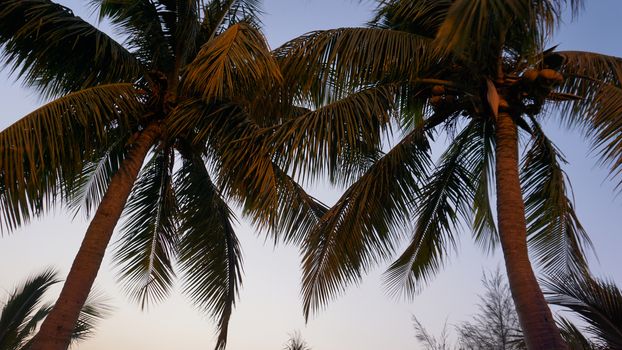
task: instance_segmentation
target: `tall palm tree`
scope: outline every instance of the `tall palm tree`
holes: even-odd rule
[[[127,38],[122,45],[63,6],[48,0],[8,0],[0,2],[0,40],[3,61],[21,81],[53,100],[0,133],[0,203],[1,227],[7,232],[44,213],[59,201],[93,216],[59,298],[33,342],[31,350],[66,349],[79,314],[98,271],[117,222],[125,209],[126,218],[114,257],[129,293],[143,305],[166,296],[175,278],[175,261],[184,280],[184,289],[188,296],[217,320],[219,331],[216,348],[225,348],[228,324],[241,279],[241,252],[233,226],[234,216],[226,200],[243,207],[254,223],[295,242],[326,208],[304,192],[273,160],[269,150],[249,151],[258,139],[246,137],[301,112],[282,104],[277,91],[282,79],[276,59],[271,54],[257,24],[257,0],[93,0],[102,18],[106,18]]]
[[[385,274],[391,291],[411,296],[437,273],[455,248],[460,222],[472,223],[474,240],[487,249],[501,245],[514,301],[529,349],[559,349],[566,348],[536,279],[527,250],[545,272],[584,271],[583,249],[590,242],[575,214],[562,165],[565,159],[539,126],[542,120],[560,116],[564,122],[583,127],[615,176],[622,168],[620,125],[622,106],[622,59],[589,52],[563,51],[546,47],[565,10],[577,15],[583,3],[579,0],[381,0],[371,27],[316,31],[290,41],[277,50],[285,81],[308,81],[295,86],[296,96],[307,96],[307,104],[333,103],[335,120],[342,117],[336,100],[372,96],[358,106],[368,117],[350,121],[380,126],[359,133],[360,123],[337,129],[330,123],[300,126],[300,132],[274,130],[271,140],[290,160],[283,162],[313,174],[326,167],[331,181],[349,188],[306,237],[303,258],[303,292],[305,316],[323,306],[352,283],[356,283],[369,268],[393,256],[403,234],[410,233],[410,242]],[[432,166],[429,141],[443,129],[454,137],[436,166]],[[374,103],[393,103],[394,118],[382,119],[370,109]],[[381,130],[390,130],[394,145],[387,153],[381,153]],[[520,139],[528,141],[520,161],[519,144]],[[496,200],[496,221],[490,198],[493,192]]]
[[[0,350],[23,350],[28,349],[36,328],[49,313],[52,308],[51,304],[42,303],[43,296],[49,288],[60,281],[56,272],[51,270],[45,270],[39,274],[31,277],[13,291],[2,305],[0,312]],[[82,340],[92,335],[97,321],[106,316],[109,309],[105,302],[96,296],[90,295],[89,300],[82,309],[77,323],[71,334],[71,342],[74,343]]]

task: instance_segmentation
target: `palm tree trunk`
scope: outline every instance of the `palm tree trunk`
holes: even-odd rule
[[[527,248],[525,211],[519,179],[518,166],[518,139],[516,126],[509,113],[501,112],[497,119],[496,142],[497,212],[500,238],[503,251],[510,288],[528,349],[540,349],[544,350],[567,349],[538,284],[529,260]]]
[[[161,131],[159,124],[150,124],[137,138],[128,156],[123,162],[119,170],[112,178],[108,188],[87,230],[81,246],[72,265],[59,297],[54,307],[43,323],[29,350],[66,350],[70,343],[70,337],[95,279],[114,229],[119,219],[146,155]]]

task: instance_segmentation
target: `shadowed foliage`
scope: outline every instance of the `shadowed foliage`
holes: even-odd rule
[[[0,229],[7,233],[41,215],[60,202],[76,214],[81,211],[91,222],[60,296],[32,344],[32,349],[66,349],[81,305],[85,301],[120,216],[125,218],[115,245],[114,258],[122,284],[128,295],[144,308],[167,297],[178,276],[188,297],[217,321],[218,331],[216,349],[225,348],[229,321],[241,283],[242,261],[231,205],[240,206],[253,223],[283,241],[301,242],[304,234],[327,211],[325,206],[306,193],[293,179],[279,149],[265,149],[267,132],[282,123],[292,128],[314,128],[330,120],[331,106],[315,111],[291,102],[304,100],[281,89],[285,79],[259,28],[259,1],[249,0],[92,0],[93,8],[125,38],[123,44],[74,14],[71,9],[49,0],[9,0],[0,2],[0,60],[20,80],[51,101],[0,132]],[[370,99],[386,100],[382,90],[373,89],[369,94],[338,105],[349,110],[330,124],[336,129],[360,115]],[[376,134],[387,119],[385,108],[375,106],[378,120],[357,130]],[[344,143],[343,157],[358,157],[350,152],[350,143]]]
[[[622,291],[611,281],[600,280],[589,276],[558,276],[547,280],[544,284],[547,294],[547,300],[552,304],[561,306],[579,316],[585,323],[584,332],[594,340],[587,341],[596,349],[622,349]],[[563,322],[565,333],[573,335],[573,339],[581,340],[581,336],[575,336],[579,331],[577,327],[564,320]]]
[[[286,43],[275,51],[280,61],[284,81],[293,87],[287,95],[305,97],[306,104],[313,107],[332,106],[334,115],[340,115],[338,102],[360,97],[362,93],[392,87],[383,94],[385,113],[379,114],[372,104],[379,100],[367,100],[368,121],[351,120],[347,122],[370,123],[383,114],[390,119],[380,130],[390,136],[378,139],[359,131],[352,123],[345,130],[329,129],[327,122],[312,129],[273,131],[275,146],[283,145],[282,156],[303,172],[335,174],[350,169],[347,176],[329,176],[334,183],[347,186],[343,195],[310,231],[303,248],[303,293],[305,317],[321,308],[379,263],[395,258],[385,276],[391,293],[412,296],[438,273],[456,247],[463,222],[471,225],[473,239],[486,250],[502,247],[509,283],[529,349],[561,349],[565,347],[532,269],[527,251],[546,275],[585,272],[584,250],[592,244],[574,212],[570,188],[563,167],[565,159],[539,125],[546,117],[581,127],[614,176],[619,172],[621,155],[619,144],[622,59],[594,53],[546,48],[564,13],[577,15],[584,3],[579,0],[419,0],[413,1],[381,0],[375,17],[367,28],[344,28],[311,32]],[[438,135],[449,135],[449,146],[433,166],[429,142]],[[402,252],[395,251],[403,243],[404,231],[411,237]],[[395,146],[383,154],[384,140]],[[313,154],[328,154],[328,159],[317,158]],[[311,163],[303,162],[310,155]]]
[[[51,286],[60,282],[55,271],[51,270],[46,270],[41,273],[31,277],[9,294],[2,304],[0,312],[0,350],[27,350],[31,344],[32,338],[37,328],[42,321],[48,315],[52,308],[52,304],[42,302],[44,295]],[[90,296],[82,309],[77,323],[71,334],[71,345],[92,336],[97,322],[106,316],[111,309],[100,295],[95,294]]]

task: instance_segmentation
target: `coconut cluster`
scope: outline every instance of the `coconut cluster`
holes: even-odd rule
[[[452,104],[456,102],[456,96],[452,94],[448,93],[447,89],[442,85],[435,85],[430,88],[431,93],[431,97],[429,99],[429,103],[434,107],[438,109]]]

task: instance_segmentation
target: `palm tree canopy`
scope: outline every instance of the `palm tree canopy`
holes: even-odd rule
[[[368,120],[379,121],[378,128],[360,131],[353,125],[341,131],[325,123],[310,128],[273,132],[273,146],[284,145],[280,153],[296,166],[314,174],[326,169],[330,175],[345,170],[350,176],[329,176],[335,182],[349,187],[307,236],[303,259],[303,290],[305,315],[323,306],[379,262],[393,256],[409,223],[414,223],[409,243],[385,275],[393,293],[411,295],[440,270],[457,243],[457,229],[464,222],[470,223],[475,241],[487,250],[498,246],[499,239],[490,198],[495,182],[495,117],[501,112],[510,112],[528,143],[522,161],[520,180],[525,202],[529,245],[532,256],[546,272],[585,270],[584,249],[592,244],[576,216],[563,166],[565,158],[543,131],[539,123],[558,112],[564,122],[582,127],[614,177],[619,172],[622,156],[619,145],[622,59],[594,53],[546,48],[564,13],[578,15],[584,3],[580,0],[504,1],[492,0],[402,1],[379,1],[377,13],[368,28],[344,28],[307,33],[275,50],[281,64],[284,81],[298,81],[290,95],[305,97],[310,106],[330,106],[337,117],[351,106],[339,108],[340,99],[352,99],[364,93],[383,91],[383,115],[370,109],[379,98],[358,102],[369,104]],[[435,166],[431,160],[429,140],[443,129],[453,140]],[[382,153],[382,133],[389,131],[394,148]],[[333,157],[321,163],[312,157],[333,147]],[[304,163],[305,155],[311,155],[311,162]],[[393,124],[399,132],[390,133]]]
[[[235,217],[228,203],[238,204],[257,226],[267,229],[277,239],[301,242],[303,234],[327,209],[304,191],[265,145],[265,130],[307,114],[326,119],[326,114],[299,107],[282,97],[284,80],[278,61],[271,53],[257,21],[258,0],[156,0],[92,0],[101,18],[107,18],[118,31],[127,35],[122,44],[74,14],[70,9],[49,0],[8,0],[0,4],[0,40],[3,64],[27,85],[53,100],[0,132],[0,228],[6,233],[51,209],[58,199],[76,213],[82,209],[87,217],[95,211],[136,138],[145,130],[156,130],[158,135],[125,208],[125,222],[114,255],[124,287],[143,307],[168,295],[177,273],[182,276],[185,294],[218,321],[219,333],[216,348],[225,347],[228,321],[241,283],[241,249],[234,228]],[[301,121],[292,121],[289,125],[300,126]],[[291,100],[302,100],[290,94]]]

